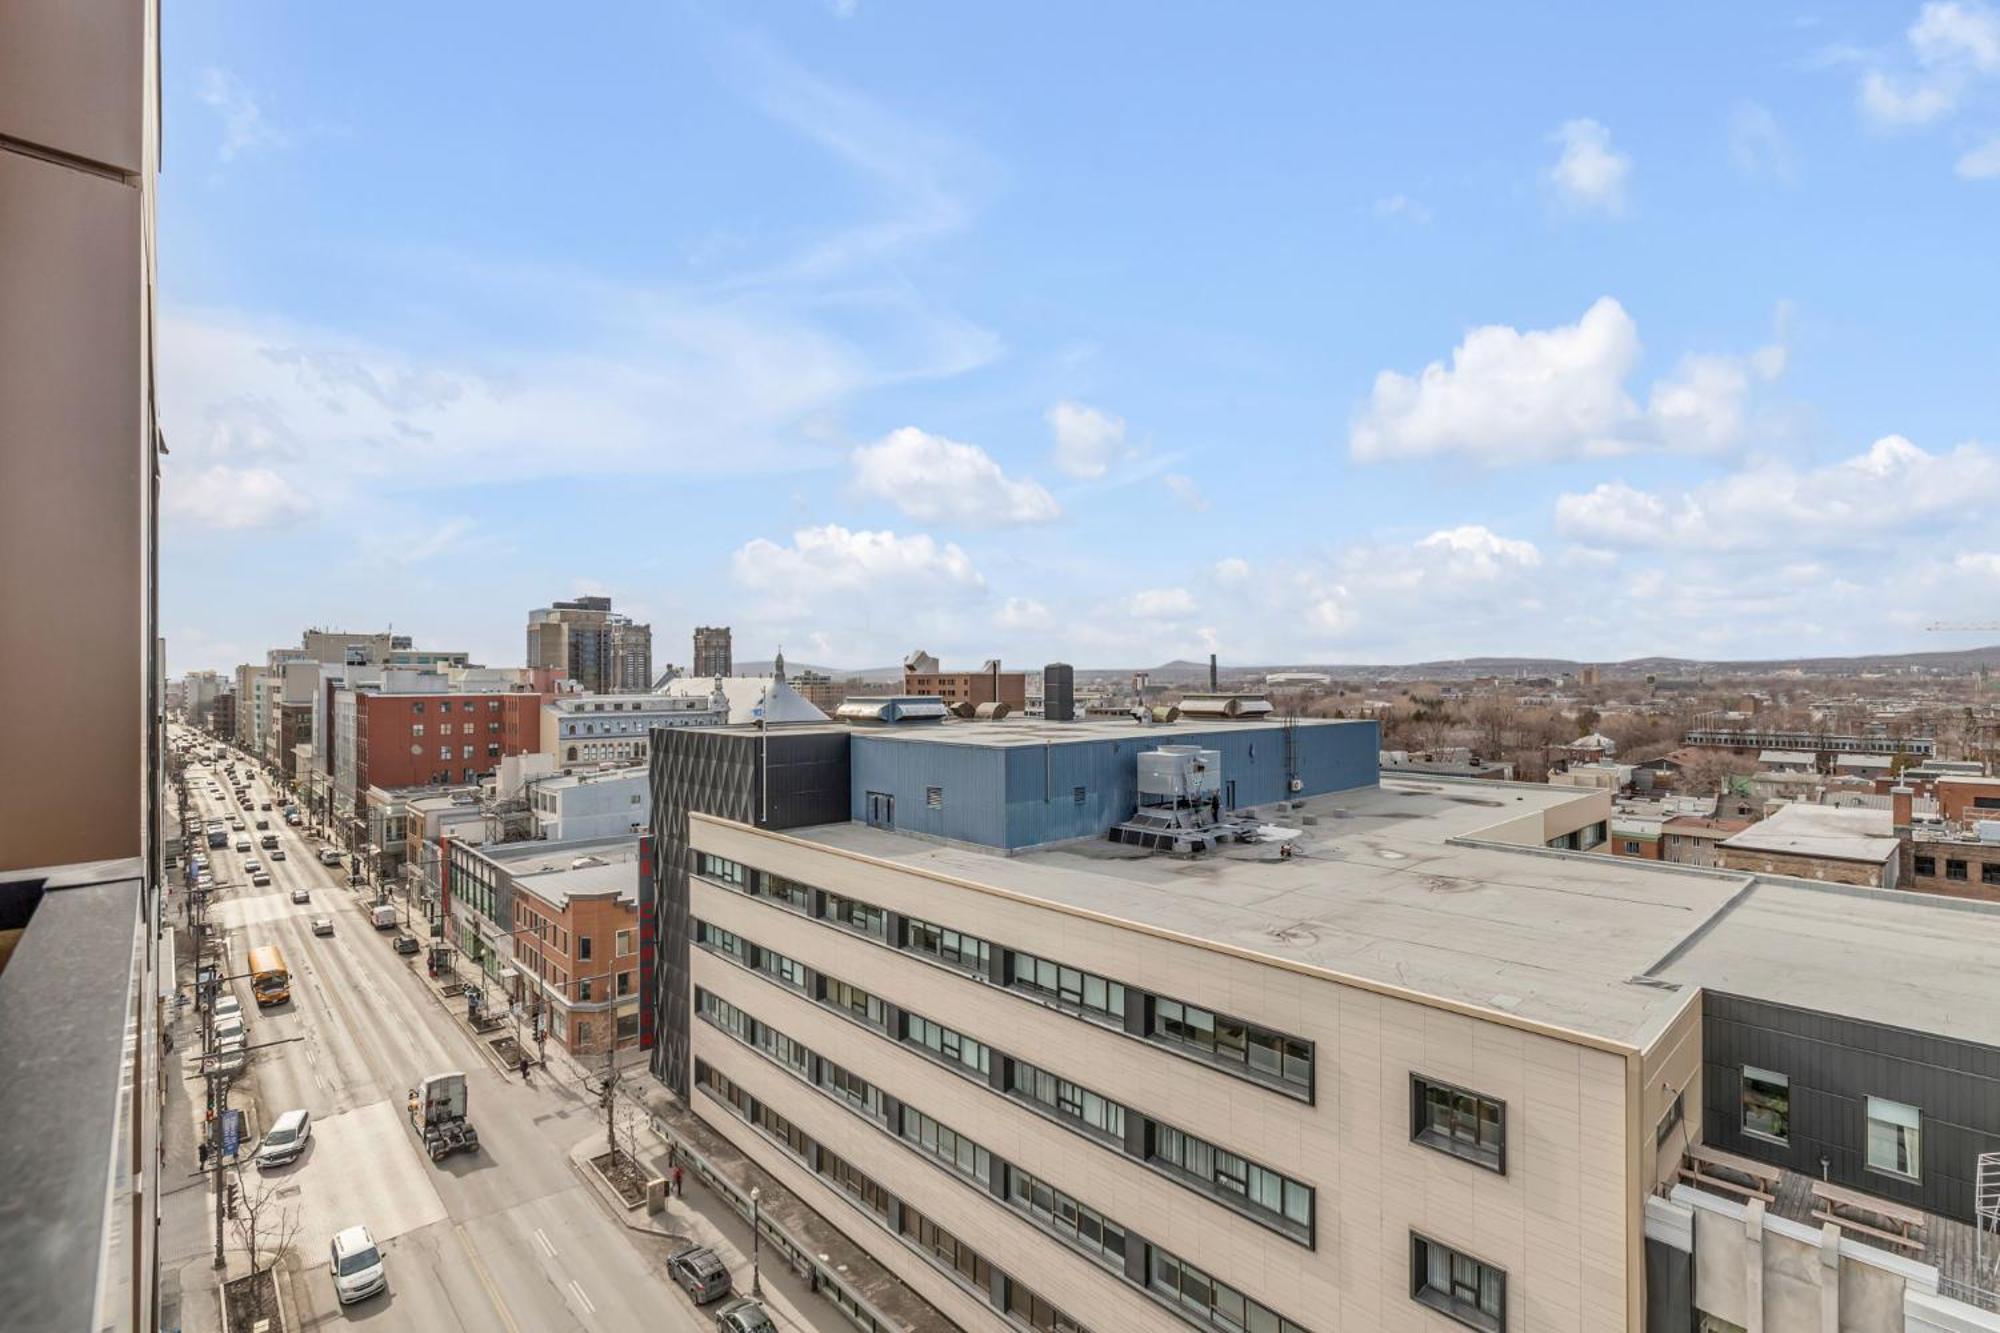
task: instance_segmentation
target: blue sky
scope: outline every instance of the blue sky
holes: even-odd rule
[[[513,665],[527,608],[594,590],[655,625],[655,662],[686,662],[692,624],[733,623],[740,655],[875,667],[921,645],[946,658],[1136,666],[1216,650],[1226,662],[1389,661],[1481,654],[1752,656],[1966,646],[1921,628],[1935,617],[1990,619],[1999,589],[2000,13],[1977,5],[1448,7],[964,6],[882,3],[547,6],[181,3],[168,6],[159,243],[163,422],[168,440],[162,619],[172,671],[252,660],[309,624],[381,626]]]

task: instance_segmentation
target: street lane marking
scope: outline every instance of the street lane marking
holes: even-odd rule
[[[474,1272],[510,1333],[520,1333],[520,1329],[502,1298],[485,1265],[469,1238],[462,1224],[455,1224],[453,1230],[472,1265]]]
[[[575,1280],[571,1280],[568,1285],[580,1304],[588,1314],[596,1314],[596,1308],[591,1302],[580,1286]]]
[[[548,1257],[552,1259],[557,1257],[557,1250],[543,1229],[538,1227],[533,1230],[536,1238]]]

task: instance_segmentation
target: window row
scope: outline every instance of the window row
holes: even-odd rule
[[[1017,991],[1122,1031],[1127,1027],[1127,987],[1120,982],[1023,951],[1009,951],[986,940],[924,920],[902,917],[891,931],[891,915],[880,907],[824,890],[815,909],[813,891],[803,884],[706,852],[695,853],[696,874],[868,936],[903,951],[919,954],[982,978],[989,978],[995,954],[1006,956],[1005,984]],[[1136,991],[1147,998],[1139,1036],[1309,1099],[1313,1095],[1315,1059],[1311,1042],[1197,1006]]]
[[[738,1116],[773,1138],[803,1164],[847,1194],[854,1201],[944,1271],[953,1274],[986,1299],[1004,1303],[1006,1312],[1038,1333],[1090,1333],[1089,1329],[1010,1276],[995,1271],[987,1260],[958,1237],[907,1204],[897,1204],[882,1185],[755,1100],[704,1061],[696,1061],[695,1082],[737,1112]]]
[[[1504,1271],[1431,1239],[1411,1233],[1411,1294],[1414,1299],[1469,1327],[1491,1333],[1505,1333],[1506,1277]]]
[[[1173,1173],[1202,1192],[1309,1245],[1312,1241],[1314,1192],[1312,1187],[1196,1137],[1149,1119],[1144,1159],[1173,1169]],[[889,1006],[873,994],[822,973],[817,978],[820,1001],[982,1082],[991,1084],[996,1053],[984,1043],[912,1012],[898,1009],[891,1024]],[[1016,1099],[1072,1124],[1124,1154],[1129,1114],[1125,1105],[1021,1059],[1003,1058],[1004,1090]],[[762,950],[753,942],[745,943],[753,958]],[[697,922],[697,936],[705,935],[706,923]],[[754,1034],[743,1039],[756,1045]]]
[[[1228,1333],[1304,1333],[1303,1328],[1228,1285],[1220,1282],[1200,1269],[1155,1246],[1150,1250],[1148,1271],[1151,1287],[1194,1317]]]
[[[1248,1160],[1197,1137],[1153,1121],[1147,1147],[1148,1156],[1195,1177],[1266,1212],[1309,1231],[1313,1221],[1313,1188]]]
[[[1865,1128],[1864,1158],[1867,1168],[1913,1181],[1921,1180],[1922,1111],[1917,1107],[1878,1096],[1864,1097]],[[1745,1065],[1741,1071],[1741,1127],[1746,1134],[1782,1145],[1790,1144],[1791,1126],[1789,1077],[1782,1073]]]

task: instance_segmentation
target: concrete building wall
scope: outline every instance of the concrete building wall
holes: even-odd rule
[[[1249,1219],[1151,1168],[815,1004],[801,993],[698,949],[690,962],[693,982],[815,1049],[1225,1282],[1247,1291],[1307,1328],[1438,1329],[1446,1324],[1409,1296],[1412,1229],[1507,1270],[1511,1328],[1591,1330],[1626,1327],[1637,1291],[1636,1189],[1630,1188],[1626,1054],[1207,947],[729,825],[693,821],[695,844],[747,864],[1287,1032],[1315,1043],[1317,1099],[1309,1104],[1202,1062],[698,878],[690,885],[692,914],[984,1042],[1315,1187],[1317,1231],[1308,1245]],[[745,1048],[697,1019],[693,1051],[791,1111],[808,1132],[859,1151],[871,1134],[880,1141],[864,1160],[892,1192],[940,1206],[993,1263],[1047,1286],[1043,1293],[1092,1328],[1134,1328],[1132,1291],[1094,1265],[1050,1262],[1034,1225],[1009,1210],[972,1209],[976,1192],[939,1173],[893,1141]],[[1412,1142],[1412,1074],[1454,1083],[1507,1104],[1505,1175]],[[855,1239],[894,1264],[896,1246],[856,1226]],[[700,1112],[730,1133],[729,1116],[697,1096]]]

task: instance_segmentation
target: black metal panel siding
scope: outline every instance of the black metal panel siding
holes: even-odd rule
[[[1719,1147],[1818,1177],[1823,1169],[1828,1180],[1968,1223],[1973,1221],[1973,1179],[1978,1153],[2000,1151],[2000,1048],[1710,991],[1704,998],[1704,1140]],[[1866,1097],[1885,1097],[1922,1110],[1920,1179],[1914,1182],[1866,1168]],[[1741,1068],[1747,1064],[1787,1075],[1790,1083],[1790,1143],[1781,1145],[1744,1133],[1741,1124]]]
[[[846,820],[849,812],[848,737],[844,732],[762,733],[752,730],[656,728],[651,732],[649,756],[650,824],[656,853],[650,892],[658,942],[655,993],[645,998],[655,1011],[656,1044],[650,1057],[653,1074],[685,1100],[690,1094],[692,1077],[689,1041],[691,1014],[689,875],[691,867],[688,814],[703,813],[753,826],[783,829]]]
[[[1693,1301],[1694,1256],[1649,1237],[1645,1242],[1646,1295],[1646,1333],[1692,1333],[1695,1327]]]

